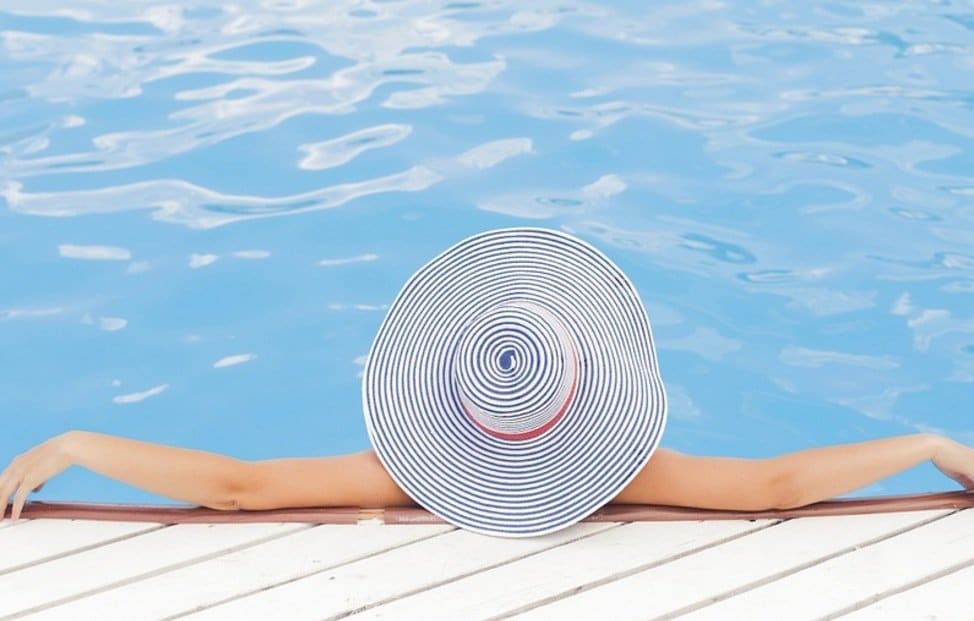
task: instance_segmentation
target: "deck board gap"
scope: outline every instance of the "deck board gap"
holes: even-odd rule
[[[0,521],[0,528],[12,528],[26,523],[36,518],[22,518],[16,521],[17,522],[12,522],[10,518],[5,517],[1,523]]]
[[[882,600],[934,581],[967,568],[974,566],[974,555],[970,559],[954,564],[923,577],[905,584],[868,597],[853,604],[822,617],[819,621],[830,621],[852,613]]]
[[[633,575],[728,542],[746,537],[752,534],[784,523],[793,518],[786,518],[771,522],[741,533],[737,533],[713,540],[699,546],[682,551],[634,568],[581,585],[560,593],[537,600],[531,603],[489,618],[485,621],[496,621],[513,618],[528,611],[577,594]],[[330,618],[322,621],[332,621]]]
[[[25,563],[0,570],[0,577],[14,572],[50,562],[56,561],[70,556],[75,554],[82,553],[107,545],[134,538],[150,533],[159,531],[169,527],[171,525],[160,524],[155,528],[149,528],[136,532],[124,534],[119,536],[94,543],[85,545]]]
[[[295,578],[240,594],[187,612],[162,618],[158,621],[170,621],[233,601],[292,582],[299,580],[355,562],[359,562],[364,559],[373,556],[377,556],[387,551],[415,544],[448,534],[458,529],[454,529],[446,532],[436,534],[385,549],[377,553],[373,552],[335,565],[331,565]],[[503,562],[480,567],[473,571],[454,576],[447,580],[444,580],[386,598],[349,610],[343,611],[339,614],[326,617],[321,621],[331,621],[344,618],[360,612],[426,591],[497,567],[535,555],[553,548],[544,549],[508,559]],[[621,526],[626,523],[621,522],[611,527],[590,533],[564,542],[553,547],[563,546],[614,528]]]
[[[171,621],[234,601],[246,598],[255,594],[276,588],[328,571],[332,571],[346,565],[358,562],[371,557],[380,555],[393,550],[427,541],[431,539],[449,534],[458,528],[453,529],[429,535],[429,536],[404,542],[358,556],[349,558],[339,563],[323,566],[309,572],[270,584],[263,585],[259,588],[242,591],[230,597],[208,603],[180,613],[160,618],[156,621]],[[377,529],[384,526],[376,525]],[[327,525],[315,525],[319,526],[329,526]]]
[[[97,588],[77,593],[26,609],[5,617],[0,617],[0,621],[5,621],[19,618],[84,598],[173,571],[204,562],[277,539],[287,537],[296,532],[300,532],[314,526],[306,523],[295,523],[296,527],[281,533],[267,535],[214,552],[155,569],[151,571],[135,575],[103,585]],[[161,529],[153,529],[145,532],[155,532]],[[170,523],[167,527],[175,526]]]
[[[623,527],[632,522],[619,522],[606,529],[591,532],[550,547],[544,548],[518,556],[509,558],[502,562],[485,565],[474,570],[452,576],[448,579],[425,585],[420,588],[397,594],[396,596],[370,602],[368,604],[320,619],[320,621],[335,621],[381,606],[427,591],[494,569],[559,548],[567,546],[584,539],[602,534],[611,530]]]
[[[884,533],[877,537],[865,541],[857,545],[845,547],[828,554],[769,575],[760,579],[721,593],[711,595],[694,603],[653,618],[650,621],[669,621],[691,612],[758,588],[827,561],[885,541],[893,537],[915,529],[921,528],[939,520],[944,519],[963,510],[958,509]]]

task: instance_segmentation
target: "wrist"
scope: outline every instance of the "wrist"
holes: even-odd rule
[[[77,430],[73,430],[64,433],[57,437],[57,445],[62,455],[69,461],[71,465],[78,464],[80,460],[81,450],[80,446],[83,442],[86,432]]]

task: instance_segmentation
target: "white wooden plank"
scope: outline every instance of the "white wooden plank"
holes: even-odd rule
[[[97,619],[101,621],[166,618],[190,612],[250,593],[254,593],[384,551],[455,530],[452,525],[427,525],[391,526],[322,525],[237,551],[82,598],[31,615],[31,621],[74,619]],[[333,599],[316,592],[306,602],[315,610],[327,609]],[[248,606],[238,619],[257,618]],[[276,618],[278,614],[270,614],[265,618]],[[281,613],[276,607],[271,613]]]
[[[902,587],[946,568],[974,558],[974,511],[965,510],[841,556],[826,561],[731,598],[681,616],[681,621],[741,619],[755,620],[804,619],[818,619]]]
[[[936,510],[867,515],[850,515],[793,519],[724,543],[519,614],[518,621],[581,619],[643,620],[663,615],[669,616],[691,606],[700,605],[775,575],[794,570],[828,556],[948,514],[951,510]],[[630,605],[634,598],[638,599],[639,606]]]
[[[539,537],[508,539],[486,536],[459,529],[444,535],[405,546],[353,563],[218,606],[187,617],[193,621],[238,620],[244,618],[285,618],[289,621],[318,621],[339,616],[372,604],[419,591],[489,567],[520,558],[619,526],[619,523],[578,523],[569,528]],[[413,525],[389,526],[389,528],[412,529]]]
[[[733,521],[640,522],[627,524],[491,569],[346,617],[350,620],[381,619],[466,620],[487,619],[506,614],[547,599],[560,597],[591,584],[612,579],[655,563],[773,524],[775,520]]]
[[[920,619],[931,621],[952,621],[958,619],[974,617],[974,602],[971,597],[971,589],[974,584],[974,564],[967,567],[891,596],[849,614],[838,617],[842,621],[914,621]]]
[[[34,520],[26,518],[21,518],[16,521],[12,521],[9,517],[5,517],[0,523],[0,529],[21,526]],[[7,510],[9,514],[9,506]]]
[[[308,528],[305,524],[283,523],[251,523],[209,524],[203,523],[173,525],[22,569],[0,576],[0,616],[21,613],[168,569],[259,542],[264,539]]]
[[[139,522],[116,522],[92,520],[46,519],[32,519],[13,528],[0,530],[0,575],[24,566],[128,537],[141,533],[162,528],[163,524]]]

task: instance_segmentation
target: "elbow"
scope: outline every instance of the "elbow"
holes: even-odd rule
[[[202,504],[208,508],[223,511],[234,511],[250,508],[247,501],[250,495],[248,490],[252,487],[252,478],[246,462],[240,461],[235,461],[217,486],[217,490],[206,503]]]
[[[781,510],[798,508],[808,504],[812,501],[807,497],[806,490],[794,472],[786,468],[779,468],[771,477],[766,486],[766,503],[769,509]]]
[[[210,498],[201,504],[208,508],[221,511],[235,511],[243,509],[243,495],[240,489],[231,485],[223,485],[217,493],[213,494]]]

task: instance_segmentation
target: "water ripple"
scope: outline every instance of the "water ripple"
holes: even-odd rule
[[[477,92],[504,67],[501,61],[457,66],[440,53],[412,55],[384,63],[367,64],[341,71],[328,80],[306,80],[274,81],[247,77],[209,88],[178,92],[175,98],[206,99],[206,103],[177,110],[169,115],[170,120],[187,122],[174,128],[120,132],[97,135],[92,141],[97,150],[42,158],[22,159],[14,158],[3,164],[8,174],[24,177],[52,173],[104,171],[139,166],[176,155],[210,146],[241,135],[269,130],[294,117],[305,114],[347,114],[355,103],[365,100],[382,84],[402,81],[436,85],[411,91],[408,100],[391,95],[387,103],[391,107],[416,107],[431,105],[445,95]],[[406,76],[388,76],[381,71],[385,66],[423,66],[423,72]],[[226,98],[227,94],[235,91],[252,93],[243,97]]]
[[[305,153],[305,157],[300,160],[299,167],[305,170],[320,170],[339,166],[352,160],[367,150],[385,147],[397,143],[405,138],[411,133],[412,129],[409,125],[399,124],[387,124],[372,127],[346,134],[330,140],[299,145],[299,150]]]
[[[101,213],[111,213],[142,209],[154,209],[152,219],[203,229],[251,219],[286,215],[337,207],[360,197],[383,192],[424,190],[443,178],[425,167],[419,166],[402,172],[365,181],[336,185],[301,194],[271,198],[224,194],[181,180],[157,180],[84,191],[24,193],[20,184],[13,182],[0,189],[0,193],[12,211],[26,214],[62,217]]]

